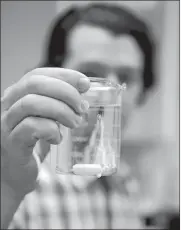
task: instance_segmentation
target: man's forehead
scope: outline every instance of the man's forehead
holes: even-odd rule
[[[79,25],[73,29],[69,35],[68,40],[68,48],[71,52],[77,59],[98,58],[104,58],[101,60],[109,61],[114,58],[120,63],[121,62],[127,62],[135,66],[141,67],[140,66],[143,62],[143,56],[141,51],[137,43],[133,37],[129,35],[123,34],[116,36],[112,34],[107,30],[102,28],[91,25]],[[113,60],[114,64],[116,61]]]

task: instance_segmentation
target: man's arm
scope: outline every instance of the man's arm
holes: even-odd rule
[[[24,196],[19,196],[15,194],[14,194],[13,190],[2,181],[1,182],[1,229],[8,229],[9,225],[11,222],[15,213],[19,206],[21,202],[24,198]]]

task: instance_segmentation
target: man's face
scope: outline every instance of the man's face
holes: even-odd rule
[[[131,36],[125,35],[115,36],[105,29],[100,28],[95,26],[79,24],[71,32],[68,37],[67,50],[68,48],[68,54],[65,60],[63,67],[68,68],[74,69],[84,73],[88,76],[95,77],[108,78],[113,80],[118,83],[123,83],[124,81],[127,85],[127,90],[123,93],[122,106],[122,127],[124,128],[128,122],[133,110],[136,107],[138,98],[141,92],[142,86],[142,81],[141,77],[143,69],[143,56],[140,49],[137,44],[135,40]]]

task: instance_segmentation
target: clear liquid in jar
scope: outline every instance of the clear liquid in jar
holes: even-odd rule
[[[119,104],[113,104],[115,105],[90,106],[88,113],[84,115],[82,123],[78,128],[72,130],[72,173],[77,175],[92,176],[108,176],[116,173],[117,169],[116,164],[119,159],[119,155],[121,138],[120,134],[121,130],[121,125],[120,121],[121,117],[121,109]]]

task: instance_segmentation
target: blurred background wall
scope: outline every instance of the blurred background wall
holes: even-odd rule
[[[154,1],[143,2],[127,1],[117,1],[116,4],[121,4],[134,10],[136,14],[148,21],[153,31],[157,44],[158,59],[156,60],[157,70],[157,87],[154,94],[149,98],[147,103],[136,111],[134,119],[130,125],[127,136],[133,139],[154,139],[163,138],[169,141],[176,141],[178,130],[178,99],[178,60],[179,51],[178,48],[179,37],[178,24],[179,10],[177,1],[158,2]],[[1,88],[1,92],[12,83],[16,81],[28,70],[38,65],[43,55],[43,50],[45,43],[47,31],[53,18],[59,13],[63,12],[66,8],[72,5],[84,5],[90,2],[76,1],[25,1],[27,2],[19,1],[1,1],[1,75],[2,79]]]
[[[146,187],[152,190],[152,195],[160,193],[161,198],[163,190],[160,190],[161,182],[156,182],[156,178],[163,173],[162,180],[168,179],[167,173],[170,177],[169,181],[165,184],[173,188],[170,193],[165,196],[165,200],[172,198],[171,202],[178,205],[178,179],[179,161],[178,140],[179,118],[178,114],[179,104],[179,25],[179,1],[164,1],[160,2],[156,1],[124,1],[118,2],[117,0],[116,4],[121,4],[128,7],[150,24],[157,44],[157,59],[155,60],[157,77],[157,86],[144,106],[135,111],[135,116],[130,125],[125,138],[129,144],[123,152],[125,157],[135,169],[141,168],[146,179],[154,182]],[[62,12],[68,7],[75,4],[80,6],[89,2],[78,1],[1,1],[1,95],[4,89],[22,77],[26,71],[37,66],[43,56],[43,50],[49,26],[52,20],[57,14]],[[159,162],[156,170],[155,162]]]
[[[51,21],[55,16],[56,12],[56,1],[1,1],[1,95],[4,89],[22,77],[26,71],[36,66],[40,61],[43,54],[43,49],[47,31],[50,25]]]

